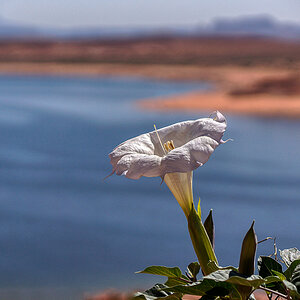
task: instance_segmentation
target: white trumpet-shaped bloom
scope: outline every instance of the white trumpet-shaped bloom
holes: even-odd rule
[[[207,162],[210,156],[219,144],[224,143],[222,139],[224,133],[226,129],[226,118],[218,111],[212,114],[210,118],[204,118],[192,121],[187,121],[178,123],[137,136],[124,142],[115,148],[109,155],[113,169],[112,174],[123,175],[131,179],[138,179],[143,176],[148,177],[162,177],[187,215],[192,207],[193,200],[192,191],[192,171]]]
[[[218,145],[223,142],[222,137],[226,129],[226,118],[219,112],[215,112],[211,118],[204,118],[192,121],[187,121],[178,123],[147,133],[135,137],[124,142],[115,148],[109,155],[113,169],[113,173],[125,176],[132,179],[138,179],[143,176],[148,177],[163,177],[168,173],[172,173],[176,172],[185,173],[193,170],[206,163],[210,156]],[[172,140],[175,148],[167,153],[163,148],[161,143],[166,143]]]

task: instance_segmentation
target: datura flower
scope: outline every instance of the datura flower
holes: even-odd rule
[[[226,129],[226,119],[220,112],[216,111],[210,117],[191,121],[186,121],[178,123],[156,130],[140,135],[124,142],[115,148],[109,155],[113,169],[112,174],[122,175],[132,179],[138,179],[143,176],[148,177],[161,177],[167,185],[179,203],[187,218],[193,206],[192,179],[192,171],[207,162],[210,156],[214,151],[218,145],[224,143],[222,139],[224,133]]]

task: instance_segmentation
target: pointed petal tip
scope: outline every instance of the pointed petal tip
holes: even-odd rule
[[[126,176],[128,172],[128,170],[126,170],[120,174],[122,175],[120,176]]]
[[[222,144],[224,144],[230,141],[232,141],[233,143],[234,139],[230,138],[226,140],[225,141],[221,139],[220,142]]]
[[[226,125],[226,119],[222,113],[221,113],[217,110],[213,112],[212,112],[209,117],[210,118],[211,118],[215,121],[222,123],[225,123]]]

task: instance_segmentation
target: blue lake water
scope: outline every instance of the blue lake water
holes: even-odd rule
[[[209,112],[181,113],[150,112],[139,110],[135,105],[137,100],[209,88],[208,84],[168,82],[130,78],[81,78],[4,76],[0,77],[0,250],[0,298],[19,300],[52,299],[81,299],[84,292],[91,293],[112,287],[124,289],[145,288],[162,279],[133,273],[151,264],[185,267],[189,262],[196,260],[188,235],[185,217],[176,201],[166,187],[160,184],[160,178],[144,178],[137,181],[115,176],[102,180],[112,170],[107,155],[116,146],[124,140],[153,129],[153,124],[162,127],[175,122],[208,116]],[[216,228],[216,251],[221,265],[238,264],[241,241],[252,220],[256,220],[255,228],[259,239],[269,236],[277,237],[278,248],[300,247],[299,227],[300,193],[300,121],[235,116],[227,115],[228,128],[224,138],[233,138],[235,142],[228,142],[217,149],[208,162],[194,173],[194,198],[201,197],[203,215],[213,208]],[[273,250],[272,241],[259,245],[259,254],[271,254]]]

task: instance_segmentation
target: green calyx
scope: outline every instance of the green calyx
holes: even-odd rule
[[[196,254],[203,273],[205,275],[207,275],[214,271],[218,270],[218,262],[215,254],[213,248],[212,244],[205,228],[201,220],[200,215],[200,210],[198,214],[193,206],[187,218],[188,222],[188,227],[193,246]]]

